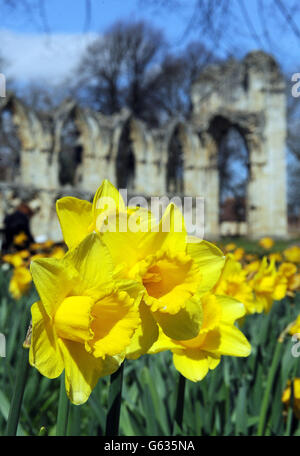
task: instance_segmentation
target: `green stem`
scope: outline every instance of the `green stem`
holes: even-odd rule
[[[270,370],[269,371],[265,392],[263,398],[260,414],[258,429],[258,436],[263,436],[265,428],[265,424],[270,398],[272,388],[275,376],[280,359],[282,348],[282,342],[277,341],[275,351]]]
[[[287,418],[286,429],[285,436],[289,436],[291,435],[291,431],[293,418],[293,412],[294,414],[293,405],[293,399],[291,396],[291,403],[289,403],[288,413]]]
[[[293,419],[294,411],[294,381],[297,376],[297,369],[298,367],[296,363],[293,369],[292,368],[291,383],[291,394],[289,403],[287,420],[286,425],[286,430],[285,434],[286,436],[290,436],[291,435]]]
[[[10,406],[9,414],[7,423],[6,434],[8,436],[15,436],[17,432],[18,425],[24,392],[29,370],[28,354],[28,350],[22,347],[20,353],[16,370],[16,381],[12,399]]]
[[[106,422],[106,429],[105,436],[117,436],[119,431],[120,411],[121,407],[122,387],[123,377],[124,361],[119,368],[115,373],[111,375],[110,380],[110,385],[108,401],[108,412]]]
[[[58,409],[57,421],[56,430],[56,435],[59,436],[65,436],[67,433],[67,429],[69,410],[69,400],[66,393],[65,388],[65,374],[64,371],[61,375],[60,382],[60,391]]]
[[[70,404],[69,423],[68,430],[67,434],[70,436],[80,436],[80,432],[81,414],[81,406],[72,404]]]
[[[177,395],[177,399],[175,412],[173,430],[174,432],[174,426],[176,422],[179,427],[181,430],[182,426],[184,410],[184,396],[185,392],[186,378],[180,374],[179,375],[178,386]]]

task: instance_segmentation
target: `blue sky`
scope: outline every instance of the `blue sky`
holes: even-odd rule
[[[193,0],[180,0],[184,7],[165,10],[151,8],[146,0],[91,0],[92,16],[87,29],[85,22],[85,0],[44,0],[45,12],[35,8],[32,15],[20,8],[16,11],[1,10],[0,27],[0,51],[11,65],[4,70],[8,75],[23,83],[35,81],[50,83],[58,83],[75,68],[86,46],[95,38],[96,34],[102,34],[109,25],[118,20],[135,20],[144,19],[163,29],[174,52],[189,41],[201,38],[201,30],[195,29],[184,35],[184,31],[193,11]],[[241,56],[251,50],[261,47],[268,51],[272,50],[286,72],[300,72],[299,40],[286,26],[283,19],[280,27],[278,22],[279,12],[270,9],[271,0],[232,0],[233,10],[236,25],[231,27],[229,32],[225,33],[217,52],[221,57],[232,50],[236,55]],[[239,2],[245,4],[253,30],[247,24]],[[259,19],[261,1],[264,6],[264,20]],[[286,0],[284,4],[288,7],[294,4],[294,0]],[[294,12],[294,20],[299,23],[299,12]],[[269,38],[263,32],[265,23],[268,28]]]

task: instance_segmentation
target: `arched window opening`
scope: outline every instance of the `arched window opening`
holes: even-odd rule
[[[221,225],[221,233],[225,235],[239,235],[244,234],[245,224],[247,216],[247,188],[249,176],[249,161],[248,152],[245,141],[242,135],[235,126],[230,126],[225,134],[224,133],[219,142],[218,159],[219,185],[219,221]]]
[[[59,181],[60,185],[68,185],[75,186],[78,184],[77,173],[78,167],[82,161],[82,147],[79,143],[79,133],[74,121],[71,117],[65,123],[62,130],[61,137],[61,146],[59,154]]]
[[[20,157],[21,145],[17,134],[17,130],[15,126],[12,118],[12,114],[9,110],[5,109],[4,111],[1,111],[0,120],[0,181],[5,182],[9,182],[16,181],[20,175]]]
[[[135,160],[133,147],[133,143],[130,136],[130,121],[127,121],[124,126],[120,138],[118,148],[116,167],[117,180],[118,188],[126,189],[130,192],[135,191]]]
[[[184,193],[184,182],[183,167],[184,163],[183,159],[184,155],[182,142],[180,137],[180,133],[179,126],[177,126],[173,134],[169,143],[168,150],[167,175],[167,192],[172,193]]]

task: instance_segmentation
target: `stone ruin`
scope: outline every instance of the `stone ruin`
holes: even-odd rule
[[[129,195],[140,195],[145,197],[169,195],[203,196],[205,203],[205,238],[217,239],[221,234],[236,234],[240,232],[252,238],[259,238],[264,235],[287,237],[286,168],[286,107],[285,84],[277,64],[272,57],[260,51],[250,53],[241,61],[232,60],[207,67],[192,85],[191,98],[193,109],[189,120],[174,119],[162,128],[150,129],[140,120],[134,118],[128,110],[109,116],[78,106],[73,100],[66,100],[55,111],[42,116],[25,106],[23,102],[10,93],[0,104],[1,117],[5,111],[10,111],[20,146],[19,157],[16,169],[10,179],[1,182],[0,219],[3,223],[4,214],[12,211],[17,202],[24,201],[39,209],[31,222],[34,238],[61,240],[61,234],[55,210],[55,200],[65,195],[71,195],[90,200],[103,179],[107,178],[118,188],[128,188]],[[238,131],[244,140],[248,155],[249,169],[246,205],[246,220],[237,227],[235,222],[219,222],[219,183],[218,152],[222,138],[232,126]],[[75,170],[72,181],[62,185],[59,178],[60,168],[60,154],[63,147],[62,132],[68,122],[76,133],[71,136],[78,151]]]

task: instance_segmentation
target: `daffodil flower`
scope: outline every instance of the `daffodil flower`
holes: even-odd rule
[[[267,250],[271,249],[272,248],[274,244],[274,240],[272,238],[268,237],[265,237],[261,239],[260,238],[259,245],[262,247]]]
[[[23,245],[28,238],[28,237],[23,231],[18,234],[14,236],[13,241],[14,244],[18,246],[19,246]]]
[[[269,264],[266,257],[264,257],[261,262],[260,266],[257,272],[254,276],[249,282],[255,293],[255,305],[258,312],[264,311],[267,313],[269,312],[273,304],[273,300],[280,300],[284,298],[286,294],[287,288],[287,278],[283,275],[278,273],[276,269],[275,262],[273,259]]]
[[[213,290],[215,294],[219,295],[223,295],[230,296],[244,304],[246,309],[246,313],[254,313],[256,310],[254,304],[254,298],[252,289],[247,280],[248,271],[242,268],[242,264],[235,260],[234,255],[228,254],[226,260],[225,265],[223,269],[220,277],[218,281]]]
[[[41,300],[33,305],[31,310],[32,316],[32,336],[30,350],[30,364],[38,369],[47,378],[57,378],[65,368],[66,391],[73,404],[81,404],[86,401],[99,378],[112,373],[117,370],[124,357],[125,351],[131,340],[132,335],[140,323],[138,306],[144,290],[140,284],[131,280],[113,280],[113,263],[107,248],[95,233],[88,235],[76,248],[69,251],[63,259],[48,258],[36,260],[30,265],[33,279]]]
[[[223,253],[216,246],[204,241],[198,242],[188,237],[181,212],[173,204],[169,205],[159,224],[153,222],[153,215],[142,208],[126,208],[117,190],[105,180],[95,195],[92,205],[75,198],[63,198],[57,202],[57,211],[66,243],[71,248],[92,230],[97,231],[108,248],[121,277],[139,281],[144,287],[144,297],[140,307],[142,323],[136,332],[127,351],[127,357],[137,357],[148,350],[158,336],[158,324],[168,336],[179,340],[190,339],[198,334],[201,324],[201,304],[200,297],[215,285],[225,261]],[[111,201],[116,210],[114,216],[107,219],[104,215],[106,200]]]
[[[297,271],[297,267],[294,263],[286,262],[282,262],[278,269],[278,274],[283,276],[286,278],[287,282],[287,294],[292,297],[294,296],[294,292],[298,289],[300,288],[300,275]]]
[[[297,334],[300,340],[300,316],[299,314],[297,318],[290,327],[289,330],[289,334],[293,335]]]
[[[300,246],[296,245],[295,245],[285,249],[283,253],[287,261],[295,263],[300,263]]]
[[[23,266],[19,266],[14,269],[9,285],[9,291],[12,296],[16,299],[19,299],[25,294],[29,291],[32,281],[32,277],[29,270],[25,267]]]
[[[93,203],[73,197],[64,197],[56,201],[56,208],[61,227],[64,240],[68,247],[70,249],[77,246],[88,234],[96,230],[102,213],[124,211],[126,210],[124,202],[121,196],[115,187],[106,180],[105,179],[94,196]]]
[[[293,384],[293,409],[296,417],[300,420],[300,378],[295,378]],[[282,401],[286,408],[287,409],[291,406],[290,402],[291,402],[292,391],[291,390],[291,382],[292,381],[288,380],[286,389],[284,391],[282,395]]]
[[[158,339],[153,345],[148,353],[156,353],[167,350],[171,350],[173,354],[173,361],[176,369],[185,377],[192,381],[196,382],[201,380],[207,375],[208,371],[217,367],[221,359],[222,355],[245,357],[249,355],[251,351],[251,347],[245,336],[234,324],[235,320],[239,319],[245,315],[245,309],[243,304],[232,298],[224,296],[218,296],[209,293],[201,297],[203,311],[201,328],[197,336],[189,340],[182,340],[180,341],[169,338],[161,331]]]

